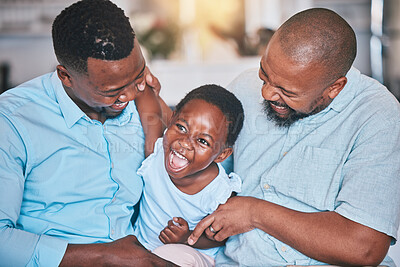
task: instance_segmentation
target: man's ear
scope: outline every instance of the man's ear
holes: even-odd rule
[[[231,155],[233,151],[232,147],[227,147],[229,148],[225,148],[217,157],[214,161],[214,162],[218,163],[222,162]]]
[[[338,79],[328,88],[328,95],[330,99],[334,99],[341,91],[343,89],[347,82],[347,78],[346,77],[342,77]]]
[[[57,68],[57,74],[59,78],[65,87],[72,87],[72,85],[71,76],[69,72],[65,67],[61,65],[57,65],[56,70]]]

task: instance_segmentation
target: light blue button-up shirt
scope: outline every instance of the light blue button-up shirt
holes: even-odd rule
[[[37,78],[8,91],[0,95],[0,266],[57,266],[63,257],[68,243],[86,243],[109,242],[133,233],[130,219],[133,214],[133,207],[139,200],[142,190],[142,181],[136,172],[144,158],[144,135],[134,102],[130,103],[120,116],[106,120],[104,124],[89,118],[66,94],[55,72]]]
[[[397,237],[397,230],[399,226],[400,204],[400,105],[391,93],[382,85],[353,68],[347,73],[348,83],[326,109],[316,114],[298,121],[288,128],[277,128],[263,113],[261,92],[262,82],[258,77],[256,69],[246,72],[233,82],[229,87],[243,103],[245,114],[244,126],[235,145],[234,154],[234,171],[243,178],[242,195],[257,197],[292,209],[305,212],[334,211],[347,218],[393,237],[393,242]],[[259,229],[229,238],[224,253],[220,253],[217,258],[217,265],[266,266],[301,265],[323,264],[306,256]],[[387,257],[383,264],[393,265],[392,261]]]

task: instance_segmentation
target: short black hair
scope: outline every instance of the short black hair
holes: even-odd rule
[[[244,111],[241,103],[233,93],[222,87],[218,85],[212,84],[208,84],[199,87],[191,91],[176,105],[175,110],[175,114],[179,113],[184,106],[190,101],[196,99],[203,100],[215,106],[221,110],[225,117],[228,122],[228,132],[227,136],[226,145],[229,147],[233,146],[243,126],[244,116]]]
[[[104,60],[119,60],[129,56],[134,46],[134,42],[135,34],[128,19],[125,15],[123,10],[110,1],[106,0],[81,0],[64,9],[55,19],[52,26],[52,32],[53,44],[56,56],[60,64],[75,71],[87,73],[87,62],[88,58],[92,58]]]

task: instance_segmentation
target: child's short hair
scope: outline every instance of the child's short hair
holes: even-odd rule
[[[237,99],[235,95],[224,88],[218,85],[212,84],[208,84],[199,87],[191,91],[176,105],[175,110],[176,113],[179,113],[185,104],[190,101],[196,99],[200,99],[205,101],[219,108],[224,115],[228,122],[228,132],[226,141],[226,145],[230,147],[234,144],[243,126],[244,116],[244,111],[241,102]]]

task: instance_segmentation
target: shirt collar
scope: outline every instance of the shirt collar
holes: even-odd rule
[[[347,107],[354,98],[357,92],[356,91],[354,85],[357,85],[359,82],[359,77],[360,71],[353,67],[352,67],[346,75],[347,79],[347,83],[346,84],[339,94],[335,97],[328,107],[328,109],[331,109],[337,112],[340,112]]]
[[[52,78],[52,83],[55,93],[57,102],[59,103],[61,112],[64,119],[68,128],[70,128],[81,118],[86,116],[87,117],[85,113],[78,107],[66,93],[61,81],[58,77],[57,72],[54,72],[52,75],[51,80]]]
[[[344,110],[351,102],[354,98],[357,93],[355,85],[359,84],[359,76],[360,72],[356,68],[352,67],[346,75],[347,79],[347,83],[341,91],[332,101],[326,108],[321,111],[317,113],[300,120],[294,123],[297,124],[311,123],[313,124],[318,123],[322,123],[336,114]],[[331,110],[336,113],[330,113]]]
[[[82,118],[84,118],[88,121],[92,121],[76,104],[67,94],[56,72],[54,72],[51,77],[54,90],[56,95],[56,99],[60,106],[61,112],[68,128],[70,128]],[[127,123],[131,120],[133,114],[135,113],[136,109],[135,105],[131,101],[128,105],[118,117],[110,119],[107,119],[105,123],[110,124],[119,125],[123,125]]]
[[[121,126],[127,124],[131,119],[136,110],[136,108],[133,102],[135,101],[130,101],[127,106],[122,112],[120,115],[114,118],[107,119],[105,123],[105,124],[112,125],[116,125]]]

